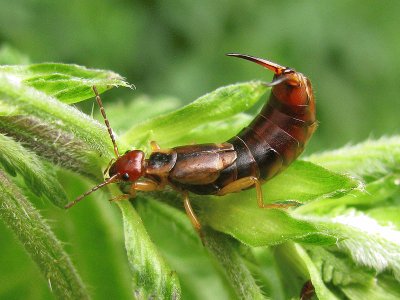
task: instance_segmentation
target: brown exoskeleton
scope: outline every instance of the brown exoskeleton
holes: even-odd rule
[[[126,182],[130,184],[129,190],[124,197],[130,198],[135,196],[136,191],[149,191],[162,190],[167,185],[171,186],[182,194],[186,212],[195,228],[199,231],[201,226],[190,204],[188,192],[204,195],[223,195],[254,187],[256,188],[258,206],[262,208],[289,206],[284,204],[264,204],[262,195],[261,184],[274,176],[284,169],[299,156],[316,128],[315,104],[311,84],[308,78],[292,69],[284,67],[263,59],[241,54],[227,54],[255,62],[274,72],[275,76],[269,85],[272,89],[269,100],[263,107],[251,124],[226,142],[219,144],[205,144],[181,146],[168,149],[161,149],[155,142],[151,142],[152,152],[147,159],[142,150],[132,150],[120,155],[99,95],[95,87],[93,88],[110,136],[113,142],[116,159],[109,169],[109,178],[68,204],[66,208],[73,206],[84,197],[107,184],[115,182]]]

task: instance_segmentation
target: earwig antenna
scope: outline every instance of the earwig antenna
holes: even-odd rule
[[[69,209],[70,208],[79,202],[84,198],[95,191],[115,181],[119,174],[115,174],[115,175],[109,178],[103,182],[98,185],[94,187],[90,190],[86,192],[78,197],[73,201],[64,206],[65,209]]]
[[[228,53],[227,56],[237,57],[240,58],[254,62],[262,66],[267,68],[272,71],[277,75],[281,75],[285,69],[287,69],[288,68],[279,65],[270,61],[260,58],[254,57],[249,55],[234,53]]]
[[[113,132],[107,117],[103,106],[102,101],[95,85],[92,88],[96,96],[96,100],[100,108],[101,113],[102,115],[108,131],[113,144],[114,150],[114,152],[117,158],[120,156],[119,153],[118,149],[114,136]]]

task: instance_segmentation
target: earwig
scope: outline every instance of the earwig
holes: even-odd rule
[[[181,146],[168,149],[161,149],[156,142],[151,142],[152,153],[146,158],[144,152],[140,150],[132,150],[120,155],[109,123],[99,95],[95,87],[93,89],[113,145],[116,159],[110,162],[110,166],[108,170],[109,178],[68,204],[66,208],[71,207],[94,191],[112,182],[122,182],[131,184],[129,190],[123,190],[123,198],[133,198],[137,191],[154,191],[164,189],[167,184],[182,194],[186,212],[196,230],[200,231],[201,226],[190,204],[188,192],[203,195],[216,195],[220,196],[254,187],[257,194],[257,203],[260,208],[285,208],[289,204],[264,204],[261,184],[273,177],[283,170],[300,155],[317,126],[314,97],[309,79],[302,74],[290,68],[281,66],[272,62],[252,56],[232,53],[226,55],[240,58],[254,62],[274,72],[273,80],[267,85],[272,87],[269,99],[254,120],[245,128],[235,136],[223,143],[217,144],[205,144]]]

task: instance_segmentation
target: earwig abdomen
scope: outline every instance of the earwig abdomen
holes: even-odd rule
[[[259,175],[253,174],[263,180],[267,180],[281,171],[297,158],[302,152],[307,141],[308,141],[316,127],[316,122],[314,108],[314,100],[312,96],[308,99],[307,104],[289,107],[286,105],[280,105],[279,100],[274,94],[275,86],[272,90],[269,100],[264,106],[258,115],[249,126],[244,129],[235,137],[227,141],[233,144],[238,156],[248,156],[250,151],[251,157],[247,158],[248,162],[255,161],[258,167]],[[242,151],[243,147],[238,144],[246,144],[248,150]],[[284,82],[279,84],[286,84]]]
[[[229,184],[242,178],[254,177],[263,182],[273,177],[292,163],[303,151],[306,143],[310,138],[316,128],[315,105],[310,81],[303,75],[291,69],[272,64],[276,74],[272,82],[273,87],[268,101],[254,120],[244,129],[222,145],[232,145],[221,148],[216,145],[212,146],[208,144],[195,146],[197,151],[193,151],[193,146],[183,146],[171,149],[171,151],[179,151],[176,164],[169,174],[168,181],[176,187],[199,194],[217,194]],[[202,179],[200,174],[187,181],[187,173],[183,176],[174,176],[186,170],[191,174],[201,173],[207,166],[213,166],[212,170],[207,170],[208,175],[213,175]],[[220,168],[216,167],[218,161],[228,154],[232,155],[232,150],[236,155],[236,159]],[[234,55],[257,62],[269,68],[271,63],[261,59],[240,55]],[[211,156],[209,152],[217,151],[218,155]],[[186,166],[181,160],[189,161]]]

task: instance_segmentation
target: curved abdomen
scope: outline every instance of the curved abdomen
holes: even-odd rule
[[[238,158],[236,162],[237,174],[237,179],[248,176],[253,176],[265,181],[272,177],[284,169],[301,154],[306,143],[313,133],[316,127],[314,100],[310,99],[308,105],[295,106],[282,104],[272,92],[270,98],[261,111],[251,124],[245,128],[236,136],[227,141],[232,144],[237,153]]]
[[[271,94],[269,101],[265,104],[261,111],[253,121],[237,135],[222,144],[206,144],[194,146],[185,146],[173,148],[177,155],[176,163],[169,175],[169,181],[178,187],[199,194],[217,194],[222,188],[239,179],[250,176],[256,177],[262,181],[268,180],[283,170],[300,155],[316,127],[315,113],[313,99],[311,99],[308,105],[298,106],[284,106]],[[197,178],[187,177],[186,171],[193,175]],[[213,165],[220,165],[221,168],[215,167],[209,168]],[[191,168],[186,168],[189,163]],[[206,174],[209,180],[205,180]],[[222,161],[226,162],[221,165]]]
[[[229,54],[255,62],[275,72],[274,80],[269,84],[272,88],[269,99],[255,119],[251,123],[235,136],[219,146],[215,145],[198,145],[195,150],[188,146],[173,148],[177,153],[176,163],[169,175],[168,179],[174,186],[200,194],[217,194],[225,187],[239,179],[251,176],[262,182],[271,178],[291,164],[303,151],[306,143],[310,138],[316,128],[315,105],[311,83],[304,75],[286,67],[281,66],[263,59],[241,54]],[[186,172],[190,169],[190,176]],[[233,161],[233,152],[236,157]],[[190,178],[189,182],[186,178]]]

